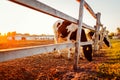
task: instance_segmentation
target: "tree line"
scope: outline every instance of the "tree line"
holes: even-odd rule
[[[120,27],[117,27],[116,30],[116,32],[113,32],[109,33],[109,37],[112,38],[114,36],[120,36]]]

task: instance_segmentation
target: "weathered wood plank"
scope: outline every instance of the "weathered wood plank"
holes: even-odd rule
[[[101,14],[99,13],[97,13],[97,17],[95,29],[95,36],[94,47],[94,51],[98,51],[99,49],[99,45],[98,47],[99,43],[99,30],[101,25],[100,20]]]
[[[64,13],[57,10],[39,1],[35,0],[8,0],[16,3],[27,7],[38,11],[52,16],[65,20],[67,20],[74,23],[77,23],[78,20],[68,15],[64,14]]]
[[[95,19],[97,19],[95,12],[93,10],[85,0],[84,5],[84,6]],[[80,2],[82,1],[80,0],[76,0]]]
[[[93,41],[88,41],[86,42],[80,42],[80,44],[81,46],[91,44],[93,44]]]
[[[102,47],[104,38],[106,34],[106,27],[103,28],[102,26],[101,29],[99,32],[100,38],[99,43],[99,47],[101,50]]]
[[[62,43],[60,44],[54,44],[39,46],[35,46],[22,48],[10,49],[4,50],[0,50],[0,62],[3,61],[9,60],[12,59],[19,58],[23,57],[30,56],[42,53],[46,52],[50,52],[56,50],[61,50],[61,49],[74,47],[74,43]]]
[[[77,68],[78,62],[78,58],[79,58],[78,54],[80,53],[80,45],[81,47],[80,42],[81,38],[82,24],[83,16],[84,4],[84,0],[81,0],[79,11],[79,17],[78,26],[77,35],[75,36],[77,36],[76,40],[75,49],[74,61],[73,68],[75,71],[79,68]]]
[[[87,3],[86,1],[84,7],[85,5],[85,7],[94,18],[96,19],[96,15],[94,11],[92,9]]]
[[[75,47],[75,44],[73,43],[61,43],[57,44],[53,44],[40,46],[36,46],[26,47],[18,48],[10,49],[6,49],[0,50],[0,62],[14,59],[19,58],[30,56],[38,54],[41,54],[47,52],[51,52],[55,50],[60,50],[66,48],[70,48]],[[92,44],[94,43],[90,41],[88,42],[81,42],[80,45]]]
[[[82,23],[82,26],[85,28],[95,31],[95,28],[84,23]]]
[[[61,19],[66,20],[67,20],[76,24],[78,24],[78,20],[63,13],[53,8],[42,3],[35,0],[10,0],[8,1],[13,1],[14,2],[22,5],[30,8],[36,10],[47,14]],[[95,30],[94,28],[84,23],[82,23],[83,26],[88,29]]]

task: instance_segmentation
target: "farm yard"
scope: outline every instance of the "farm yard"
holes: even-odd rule
[[[58,57],[57,51],[31,56],[23,58],[16,59],[3,62],[0,63],[0,80],[120,80],[120,45],[120,40],[118,39],[114,39],[116,40],[111,40],[112,48],[108,48],[105,46],[104,45],[104,49],[101,49],[98,54],[93,54],[93,61],[91,62],[89,62],[85,59],[82,60],[80,59],[78,64],[79,68],[77,72],[74,72],[73,69],[73,63],[74,51],[72,51],[71,55],[72,57],[69,61],[67,58],[67,52],[64,48],[64,50],[62,50],[62,56],[60,57]],[[22,47],[26,46],[37,45],[51,44],[54,42],[52,41],[36,41],[38,42],[32,41],[23,41],[19,42],[14,42],[13,47]],[[8,47],[8,44],[6,48],[13,48],[11,47],[13,46]],[[17,45],[17,46],[14,45],[18,44]],[[12,45],[12,43],[10,44]],[[4,47],[5,49],[5,46]]]
[[[54,44],[53,40],[38,40],[34,41],[34,40],[29,41],[25,38],[21,38],[22,40],[17,42],[13,35],[11,41],[8,40],[8,41],[4,43],[0,43],[0,61],[1,59],[0,66],[0,80],[120,80],[120,40],[118,39],[110,40],[112,45],[111,48],[106,47],[109,46],[109,41],[107,41],[108,37],[108,31],[101,22],[101,12],[103,11],[94,12],[89,4],[84,0],[75,0],[80,3],[79,6],[79,14],[77,19],[66,14],[59,10],[45,4],[40,1],[36,0],[29,0],[31,1],[23,0],[8,0],[10,1],[23,6],[49,15],[63,20],[69,21],[70,22],[67,26],[64,22],[56,24],[52,27],[57,27],[58,33],[61,32],[60,37],[62,37],[68,41],[70,41],[69,39],[77,41],[74,43],[67,43],[61,44],[47,45],[49,44]],[[83,23],[83,16],[84,8],[87,10],[96,21],[93,27]],[[90,30],[94,31],[93,40],[94,41],[87,41],[87,37],[86,40],[82,41],[82,39],[85,39],[82,34],[83,30],[81,29],[86,28]],[[85,58],[81,59],[80,58],[78,62],[78,53],[80,53],[80,46],[83,46],[83,51],[85,55],[86,59]],[[71,57],[69,60],[67,57],[67,50],[64,48],[69,48],[73,47],[74,46],[71,53]],[[62,55],[58,57],[58,53],[56,50],[59,49],[63,49],[62,51]],[[72,29],[74,28],[69,25],[73,23],[77,26],[76,29]],[[92,51],[92,47],[92,43],[94,48],[93,50],[93,54],[91,55]],[[102,42],[103,41],[107,44],[105,45],[101,44],[104,42]],[[59,26],[64,26],[65,28],[62,27],[61,30]],[[99,47],[100,49],[102,45],[103,49],[99,50]],[[34,20],[38,21],[36,17]],[[47,46],[40,46],[42,45],[46,45]],[[91,58],[93,57],[93,61],[91,61],[92,59]],[[74,35],[72,39],[72,34]],[[55,35],[55,37],[59,37],[58,36]],[[89,60],[86,56],[90,58]],[[54,40],[58,40],[60,39],[56,39]],[[62,25],[65,24],[66,26]],[[3,41],[5,40],[0,39]],[[59,31],[58,28],[60,29]],[[49,51],[54,51],[52,52]],[[35,55],[32,54],[37,54]],[[23,56],[28,56],[26,57]]]

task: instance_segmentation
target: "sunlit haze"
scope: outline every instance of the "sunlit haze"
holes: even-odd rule
[[[16,31],[18,33],[22,33],[39,34],[53,34],[52,27],[55,21],[59,19],[42,13],[28,8],[17,4],[9,1],[7,0],[0,0],[0,33],[5,33],[13,31]],[[109,31],[111,32],[115,32],[116,28],[119,27],[120,27],[120,0],[86,0],[87,3],[91,6],[95,13],[100,12],[101,14],[101,23],[105,26],[106,26]],[[75,18],[78,19],[79,9],[79,3],[74,0],[38,0],[50,6]],[[92,26],[94,26],[96,24],[95,21],[88,12],[84,8],[84,13],[83,22]]]

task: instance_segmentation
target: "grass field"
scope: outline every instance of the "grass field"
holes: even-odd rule
[[[99,73],[99,76],[106,78],[112,78],[114,80],[119,80],[120,79],[120,39],[115,39],[117,40],[111,40],[112,48],[108,48],[103,51],[105,51],[105,55],[108,59],[108,60],[104,62],[99,64],[99,69],[98,67],[99,71],[98,69]],[[116,78],[118,78],[119,76],[119,79]]]
[[[117,40],[111,40],[112,48],[109,48],[105,47],[105,48],[100,50],[98,54],[94,54],[93,57],[93,61],[91,62],[89,62],[85,59],[81,60],[80,58],[78,65],[80,69],[76,72],[73,71],[74,55],[74,50],[71,54],[71,60],[68,60],[67,58],[67,54],[66,50],[63,50],[62,53],[62,57],[57,57],[58,53],[57,52],[53,52],[42,54],[32,56],[23,58],[21,58],[0,63],[0,80],[120,80],[120,40],[116,39]],[[43,43],[39,41],[37,42],[39,43],[32,41],[29,42],[19,42],[19,45],[22,43],[22,46],[32,45],[39,45],[47,43],[53,43],[53,41],[43,41]],[[20,46],[16,46],[19,47],[21,47]]]

